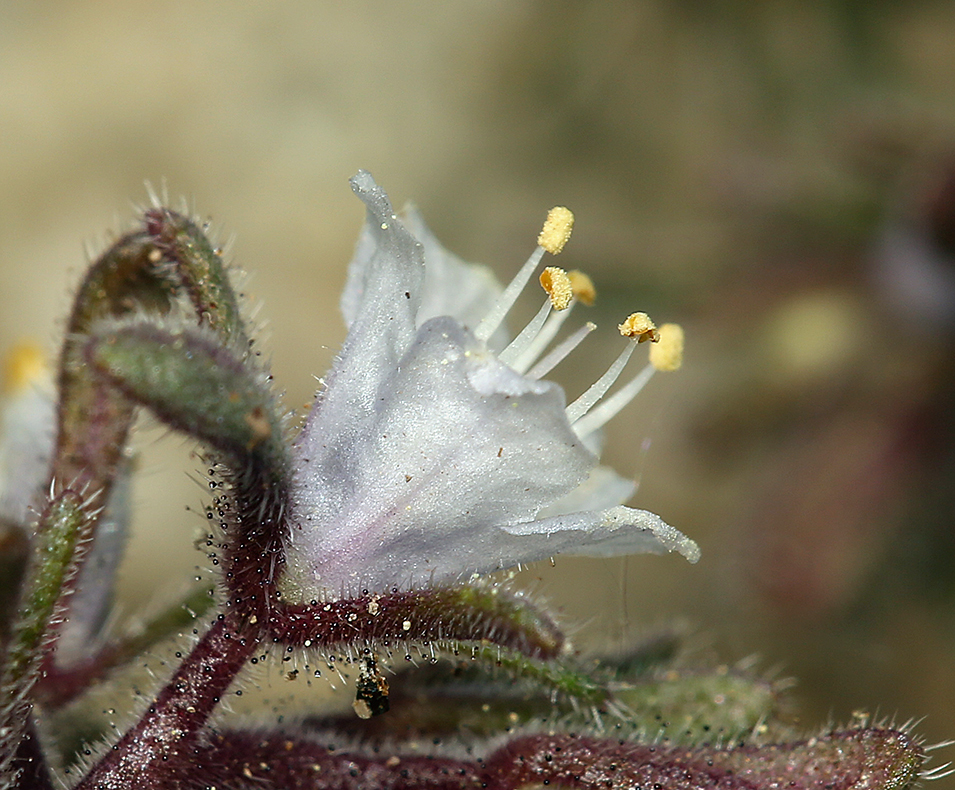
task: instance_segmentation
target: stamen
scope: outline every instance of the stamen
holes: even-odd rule
[[[525,263],[515,277],[505,289],[492,308],[479,324],[474,333],[479,340],[486,342],[495,332],[527,283],[542,259],[545,252],[544,247],[538,246]]]
[[[596,290],[590,277],[585,273],[579,270],[571,270],[568,274],[575,299],[576,298],[587,306],[592,306],[596,298]]]
[[[572,312],[576,302],[572,301],[569,307],[565,310],[551,313],[538,335],[521,355],[510,366],[519,373],[525,373],[550,343],[559,331],[563,324]]]
[[[660,341],[650,347],[649,358],[650,362],[658,371],[671,372],[679,369],[682,363],[684,344],[684,333],[681,325],[670,323],[659,326]]]
[[[574,219],[572,212],[564,206],[553,207],[549,212],[542,230],[538,238],[538,245],[553,255],[559,254],[570,237],[572,231]]]
[[[570,278],[564,270],[558,267],[551,266],[544,269],[539,278],[541,286],[549,296],[553,308],[558,311],[566,310],[570,304],[574,295]]]
[[[546,375],[573,351],[584,339],[591,332],[596,328],[596,324],[588,322],[563,341],[554,349],[542,359],[526,374],[529,378],[536,379],[542,378]],[[552,316],[551,320],[562,320],[569,314],[569,310]],[[546,325],[541,334],[547,331]]]
[[[525,327],[517,337],[503,350],[498,355],[498,359],[505,364],[510,365],[522,355],[538,335],[552,309],[551,299],[548,299],[535,316]]]
[[[573,291],[570,279],[566,272],[558,267],[546,267],[540,277],[541,286],[550,297],[550,304],[558,313],[551,315],[543,326],[535,325],[537,318],[521,333],[522,337],[527,333],[527,337],[523,339],[519,338],[512,343],[515,348],[507,350],[502,359],[518,372],[523,373],[539,356],[551,341],[570,312],[569,308],[573,303]],[[534,328],[533,336],[528,332],[533,324]],[[518,340],[522,341],[518,347]]]
[[[642,389],[653,376],[657,369],[651,364],[647,364],[635,377],[612,396],[578,420],[572,421],[575,433],[582,439],[605,424],[627,405]],[[636,344],[630,343],[631,348]]]
[[[646,313],[640,312],[632,313],[622,324],[618,325],[618,329],[622,335],[636,339],[640,343],[644,342],[648,340],[655,343],[659,341],[659,333],[655,325]]]
[[[603,396],[613,384],[624,369],[638,342],[636,338],[629,342],[624,350],[601,377],[577,399],[564,410],[569,422],[573,424],[587,413]]]
[[[475,331],[475,336],[482,341],[487,341],[495,332],[529,280],[531,275],[542,259],[545,251],[555,255],[561,251],[569,238],[573,227],[573,214],[565,207],[555,207],[549,212],[542,230],[538,238],[538,248],[533,252],[517,275],[505,289],[494,306],[484,318]]]
[[[652,377],[656,370],[671,371],[678,369],[682,362],[684,335],[682,328],[676,324],[664,324],[658,330],[654,327],[658,339],[650,350],[650,362],[629,382],[608,399],[585,414],[575,421],[571,420],[574,429],[578,436],[583,438],[604,425],[625,407],[643,388]],[[629,317],[620,328],[622,333],[625,326],[630,325],[636,332],[647,323],[652,324],[646,316],[638,313]],[[640,338],[639,332],[635,337]],[[631,348],[636,344],[631,343]]]

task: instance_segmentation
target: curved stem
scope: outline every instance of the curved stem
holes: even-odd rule
[[[351,599],[303,604],[277,603],[270,609],[269,634],[273,641],[292,646],[322,648],[353,644],[376,644],[389,648],[415,643],[425,646],[452,642],[479,643],[489,642],[539,660],[557,657],[564,644],[563,634],[552,619],[521,597],[490,586],[459,586],[393,592],[386,595],[367,595]]]
[[[230,609],[215,621],[139,720],[91,770],[75,790],[117,790],[141,787],[144,777],[148,777],[150,789],[178,787],[180,782],[193,771],[194,752],[204,725],[235,677],[260,645],[260,632],[244,626]]]

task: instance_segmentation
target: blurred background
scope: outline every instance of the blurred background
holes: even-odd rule
[[[574,209],[578,226],[560,264],[589,271],[601,296],[591,316],[604,329],[559,377],[573,397],[618,353],[612,325],[635,308],[686,325],[689,346],[683,371],[657,378],[613,427],[605,458],[642,485],[632,504],[652,509],[701,543],[704,559],[694,567],[675,557],[590,561],[564,559],[523,573],[520,581],[559,608],[582,650],[618,649],[673,621],[683,623],[697,644],[728,662],[756,654],[760,665],[798,678],[799,715],[808,728],[866,711],[901,721],[924,717],[917,729],[933,742],[955,736],[955,370],[955,8],[944,2],[621,2],[446,0],[440,3],[12,2],[0,2],[0,350],[32,337],[53,351],[86,257],[129,223],[148,181],[212,220],[236,263],[251,274],[243,289],[257,307],[275,376],[293,408],[305,403],[344,335],[336,303],[363,214],[346,181],[359,168],[370,169],[398,206],[413,199],[445,246],[508,277],[530,252],[546,209],[559,202]],[[135,500],[140,512],[121,584],[124,612],[169,599],[184,587],[201,557],[192,547],[207,496],[191,446],[146,422]]]

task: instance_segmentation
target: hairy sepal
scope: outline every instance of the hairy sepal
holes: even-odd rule
[[[670,743],[690,746],[738,740],[758,732],[764,740],[792,738],[792,730],[786,723],[783,683],[775,683],[743,669],[721,667],[691,671],[661,668],[623,675],[599,660],[565,656],[545,662],[494,646],[481,646],[428,666],[412,668],[406,664],[390,679],[391,713],[371,722],[360,722],[349,716],[310,717],[309,724],[376,743],[453,736],[461,731],[489,737],[516,727],[549,726],[564,731],[604,732],[611,727],[616,735],[654,742],[664,738]]]
[[[84,349],[85,359],[95,370],[128,398],[147,407],[170,426],[196,438],[219,450],[236,462],[254,457],[266,467],[280,467],[287,462],[281,421],[266,376],[245,363],[241,356],[225,346],[215,332],[199,327],[166,327],[149,320],[136,319],[125,322],[105,322],[97,327],[87,340]]]
[[[167,208],[159,207],[145,211],[144,224],[152,242],[167,260],[171,261],[182,288],[188,296],[201,324],[209,327],[225,341],[248,346],[246,333],[237,296],[232,286],[220,252],[209,240],[203,231],[190,219]]]
[[[324,602],[317,601],[296,604],[282,603],[273,610],[269,627],[272,641],[286,645],[320,649],[333,649],[346,645],[364,645],[389,649],[416,644],[441,648],[458,644],[491,643],[534,658],[547,659],[558,655],[564,643],[563,634],[551,618],[523,597],[494,584],[475,584],[453,587],[436,587],[406,591],[396,591],[383,595],[368,594],[357,597]]]
[[[841,731],[794,743],[688,748],[579,737],[572,735],[534,735],[516,739],[488,758],[485,779],[489,788],[510,788],[541,784],[585,788],[618,788],[663,786],[671,790],[700,790],[704,788],[741,788],[754,789],[783,787],[828,790],[901,790],[916,782],[925,752],[911,736],[895,730],[858,729]]]
[[[19,752],[28,747],[32,738],[32,709],[31,692],[38,679],[45,654],[52,645],[56,626],[65,614],[65,603],[60,594],[77,572],[82,552],[78,550],[80,541],[96,514],[91,512],[84,498],[71,489],[58,494],[50,503],[39,521],[23,597],[5,658],[0,707],[0,780],[10,779],[11,766]]]

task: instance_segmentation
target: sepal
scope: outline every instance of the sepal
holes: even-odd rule
[[[281,644],[325,650],[355,645],[398,650],[414,644],[434,645],[439,648],[490,642],[535,658],[550,658],[558,655],[564,643],[564,636],[552,619],[522,596],[490,583],[452,587],[436,587],[363,596],[324,602],[315,601],[305,604],[283,604],[273,610],[270,626],[271,639]]]
[[[170,426],[209,444],[234,459],[256,456],[280,463],[286,455],[281,420],[266,376],[247,365],[209,330],[196,327],[168,329],[152,321],[135,319],[127,322],[109,322],[100,324],[85,343],[84,356],[88,364],[128,398],[147,407]]]

